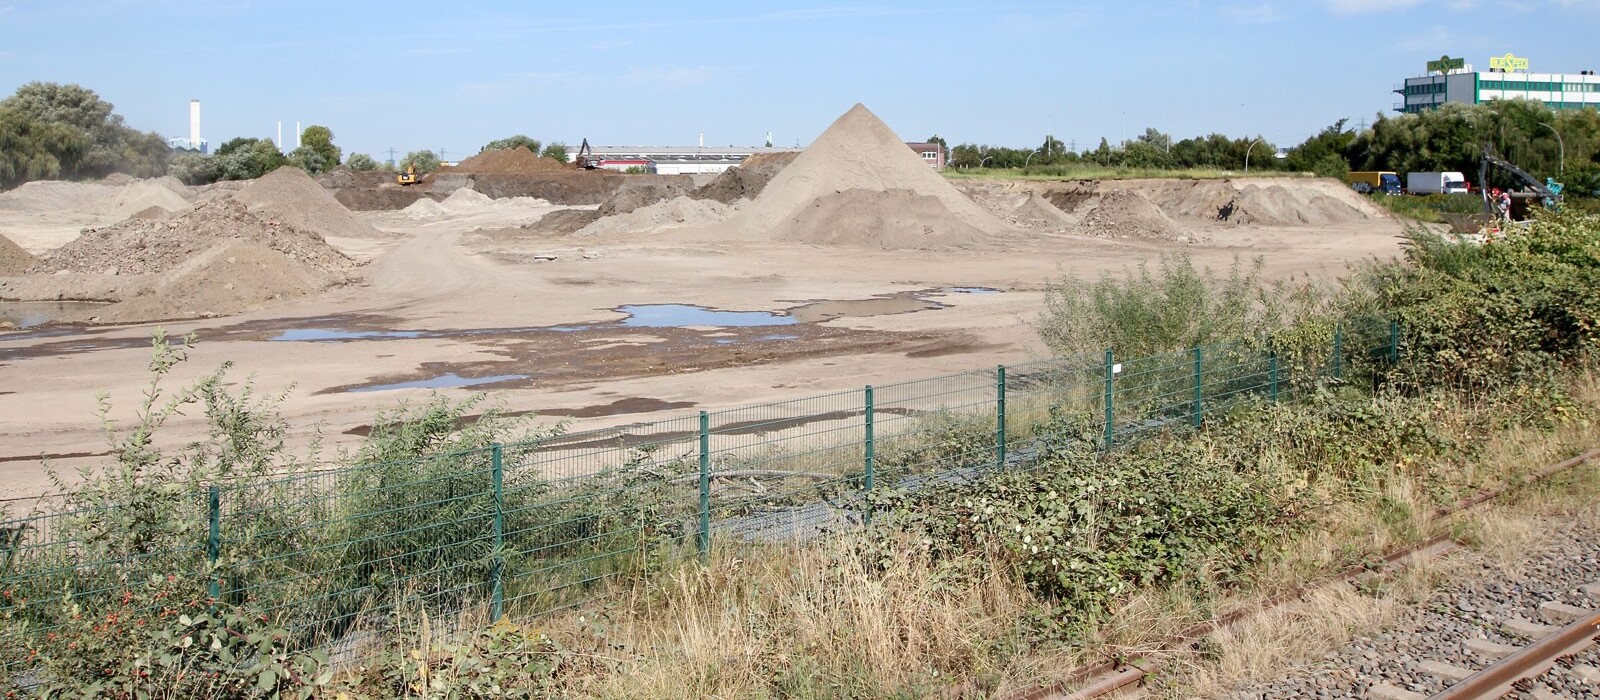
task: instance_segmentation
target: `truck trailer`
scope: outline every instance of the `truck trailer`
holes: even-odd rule
[[[1355,171],[1349,173],[1346,180],[1359,193],[1366,194],[1376,191],[1391,195],[1398,195],[1402,193],[1401,181],[1396,173],[1387,171]]]
[[[1410,194],[1442,194],[1469,193],[1469,187],[1463,174],[1459,172],[1411,172],[1407,174],[1406,189]]]

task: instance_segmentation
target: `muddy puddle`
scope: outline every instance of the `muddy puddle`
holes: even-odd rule
[[[529,375],[521,374],[498,375],[474,378],[463,377],[453,372],[429,378],[385,384],[358,386],[345,389],[351,393],[359,393],[411,389],[431,389],[471,387],[527,379]]]
[[[0,326],[7,324],[18,329],[30,329],[63,320],[80,320],[92,315],[106,304],[95,302],[76,302],[0,301]]]
[[[744,327],[792,325],[799,322],[796,317],[765,311],[726,311],[697,306],[680,304],[652,304],[648,305],[629,305],[617,307],[617,311],[628,314],[628,318],[621,321],[621,325],[629,327],[664,328],[676,328],[696,326],[727,327]]]

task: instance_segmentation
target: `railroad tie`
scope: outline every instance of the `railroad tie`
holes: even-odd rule
[[[1600,602],[1600,582],[1596,582],[1583,585],[1579,590],[1590,599]]]
[[[1371,700],[1426,700],[1426,696],[1420,693],[1407,690],[1385,683],[1377,683],[1369,688],[1365,697]]]
[[[1520,618],[1507,618],[1501,625],[1501,630],[1508,635],[1530,640],[1541,639],[1555,632],[1557,628]]]
[[[1600,685],[1600,671],[1595,666],[1584,664],[1574,666],[1570,669],[1570,673],[1575,677],[1591,685]]]
[[[1566,625],[1576,621],[1591,613],[1591,610],[1554,601],[1545,601],[1539,605],[1540,614],[1548,623],[1559,625]]]
[[[1430,675],[1446,683],[1458,683],[1472,675],[1474,671],[1438,661],[1428,660],[1417,664],[1417,670]]]
[[[1500,644],[1483,638],[1472,638],[1467,640],[1462,644],[1466,650],[1472,652],[1492,661],[1497,661],[1518,651],[1519,647]]]

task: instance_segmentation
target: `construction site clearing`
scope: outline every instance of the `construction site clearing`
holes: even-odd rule
[[[377,412],[439,392],[458,397],[486,391],[495,407],[589,428],[1041,359],[1048,354],[1033,328],[1053,280],[1114,275],[1177,250],[1217,272],[1259,255],[1268,278],[1339,276],[1353,262],[1398,253],[1403,225],[1338,181],[1305,177],[1094,181],[950,181],[930,168],[869,110],[856,104],[802,152],[757,156],[718,176],[657,176],[581,170],[527,152],[489,152],[402,188],[391,174],[337,170],[315,179],[291,167],[254,180],[191,188],[171,178],[93,183],[33,182],[0,195],[0,497],[13,509],[52,487],[45,464],[61,473],[106,460],[107,443],[96,396],[108,393],[115,421],[131,422],[147,383],[151,335],[158,330],[197,341],[168,381],[173,391],[231,361],[230,382],[250,382],[258,395],[286,395],[280,410],[296,429],[290,445],[354,443]],[[203,416],[175,416],[157,437],[160,444],[181,445],[206,436]]]

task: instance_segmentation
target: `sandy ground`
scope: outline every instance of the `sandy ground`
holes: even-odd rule
[[[323,296],[232,318],[167,323],[170,335],[194,334],[198,342],[167,388],[171,391],[229,361],[234,382],[251,381],[260,395],[288,393],[282,409],[296,427],[293,444],[304,445],[319,432],[331,447],[352,443],[377,411],[426,398],[432,390],[382,387],[453,373],[465,378],[511,377],[475,387],[438,390],[456,398],[485,390],[505,409],[574,416],[572,429],[595,427],[1039,359],[1045,353],[1032,327],[1049,280],[1066,275],[1099,276],[1180,248],[1213,269],[1224,270],[1236,256],[1264,256],[1268,275],[1339,275],[1350,261],[1396,253],[1401,226],[1387,218],[1330,227],[1267,227],[1188,223],[1205,243],[1115,240],[1021,231],[989,249],[959,251],[864,250],[785,243],[730,243],[681,235],[614,241],[536,235],[517,228],[528,212],[512,211],[501,221],[478,214],[453,221],[406,222],[392,213],[362,213],[367,223],[405,235],[390,239],[329,239],[354,258],[369,260],[366,283]],[[50,486],[39,458],[62,470],[103,462],[108,443],[96,412],[96,394],[109,393],[115,421],[130,424],[144,389],[152,323],[122,327],[56,328],[0,336],[0,495],[16,506]],[[624,326],[617,307],[635,304],[692,304],[723,310],[785,312],[802,322],[792,325],[742,328],[644,328]],[[87,221],[79,215],[6,214],[0,227],[31,252],[43,252],[70,240]],[[371,337],[317,341],[274,340],[307,329],[420,332],[420,337]],[[204,437],[203,423],[191,415],[175,418],[158,440],[173,446]],[[951,287],[990,287],[1003,293],[969,294],[946,292]]]

